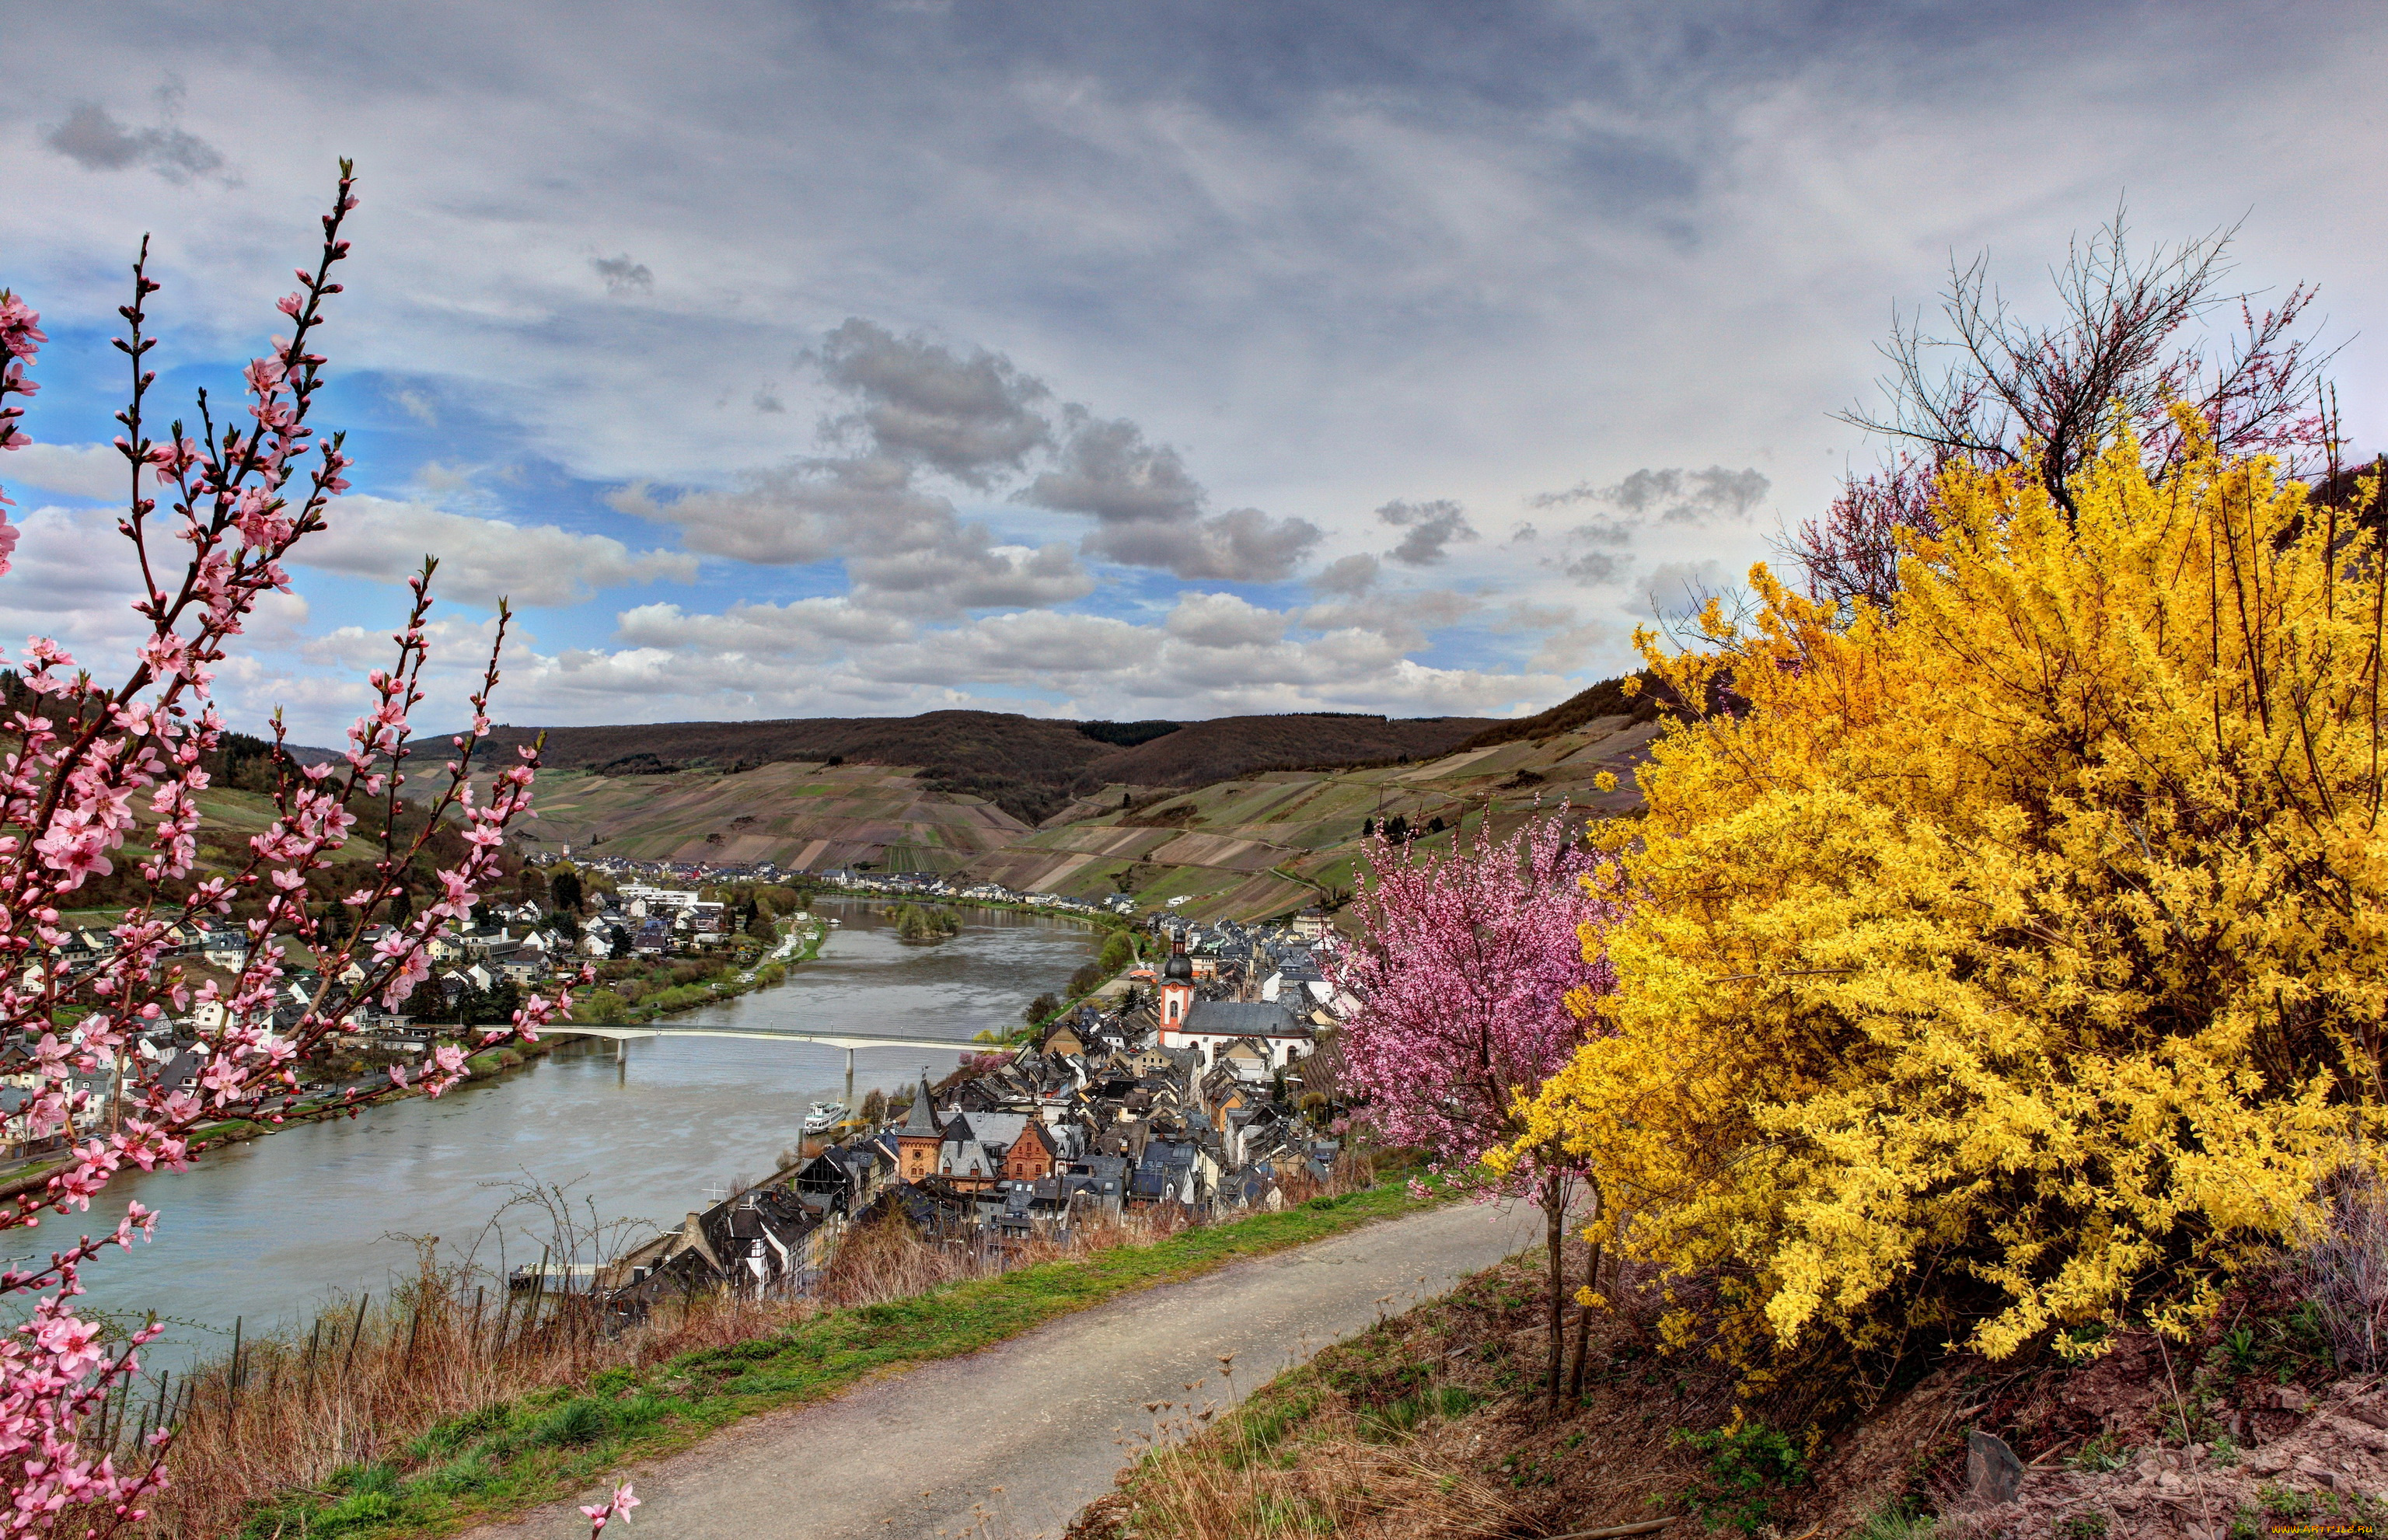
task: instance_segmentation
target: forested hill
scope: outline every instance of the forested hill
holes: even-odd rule
[[[556,769],[589,769],[613,777],[707,767],[733,771],[787,760],[917,767],[940,789],[972,793],[1033,823],[1066,804],[1074,794],[1110,784],[1190,788],[1264,770],[1432,757],[1494,724],[1478,718],[1392,719],[1367,715],[1319,714],[1241,717],[1198,722],[1075,722],[983,711],[949,710],[893,719],[806,719],[742,722],[692,722],[547,729],[546,764]],[[493,732],[490,745],[508,756],[541,730],[508,726]]]

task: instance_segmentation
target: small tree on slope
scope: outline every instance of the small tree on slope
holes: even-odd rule
[[[1467,1167],[1524,1134],[1521,1110],[1583,1042],[1591,1001],[1612,987],[1608,965],[1598,954],[1598,937],[1622,912],[1599,865],[1582,847],[1564,809],[1498,841],[1480,823],[1471,846],[1421,859],[1407,843],[1378,838],[1356,909],[1362,930],[1358,945],[1331,966],[1335,982],[1361,1002],[1343,1043],[1351,1077],[1385,1139],[1428,1151],[1440,1162]],[[1545,1213],[1549,1248],[1549,1390],[1556,1398],[1563,1367],[1564,1242],[1570,1186],[1582,1173],[1556,1142],[1487,1180],[1487,1190],[1529,1192]]]

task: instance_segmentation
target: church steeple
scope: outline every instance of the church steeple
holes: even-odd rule
[[[1192,964],[1185,950],[1181,934],[1173,939],[1172,952],[1164,966],[1160,989],[1159,1022],[1161,1046],[1173,1047],[1173,1035],[1182,1029],[1195,999]]]
[[[934,1117],[929,1084],[924,1074],[898,1134],[906,1136],[921,1135],[934,1139],[939,1132]]]
[[[898,1179],[908,1183],[935,1173],[940,1137],[928,1082],[924,1073],[905,1119],[897,1132]]]

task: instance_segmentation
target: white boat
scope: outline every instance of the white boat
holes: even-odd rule
[[[812,1104],[802,1125],[803,1131],[807,1135],[825,1133],[834,1128],[847,1117],[847,1109],[841,1103],[816,1103]]]

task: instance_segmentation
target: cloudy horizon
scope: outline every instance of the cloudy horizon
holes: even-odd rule
[[[241,23],[159,4],[15,19],[19,70],[0,128],[19,193],[0,208],[0,279],[44,313],[30,449],[0,458],[22,540],[0,589],[0,637],[54,633],[86,659],[113,660],[133,632],[113,425],[123,360],[109,347],[132,250],[153,231],[159,418],[236,393],[345,154],[363,179],[315,423],[349,431],[354,483],[220,686],[240,726],[282,705],[302,741],[339,736],[424,553],[440,554],[441,726],[502,594],[521,613],[497,718],[555,724],[907,713],[952,706],[1117,719],[1304,710],[1496,716],[1534,712],[1631,666],[1633,626],[1735,582],[1882,448],[1835,415],[1868,402],[1893,312],[1930,305],[1950,261],[1986,251],[2006,294],[2037,305],[2051,264],[2125,203],[2143,246],[2237,227],[2235,287],[2318,284],[2348,434],[2365,453],[2382,448],[2382,299],[2363,282],[2382,218],[2360,193],[2388,134],[2365,111],[2388,22],[2368,6],[2081,6],[774,5],[484,8],[424,4],[239,6]]]

